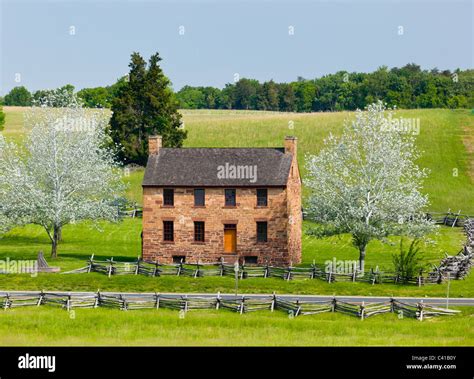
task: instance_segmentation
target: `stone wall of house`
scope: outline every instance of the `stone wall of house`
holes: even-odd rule
[[[297,162],[294,160],[290,171],[290,175],[286,191],[287,191],[287,212],[289,216],[288,223],[288,250],[291,263],[295,264],[301,262],[302,244],[301,240],[302,238],[302,212],[301,189],[301,181]]]
[[[301,263],[302,254],[302,205],[301,180],[297,158],[297,141],[296,137],[287,137],[285,140],[285,152],[293,154],[293,158],[286,189],[287,195],[287,212],[289,216],[287,228],[288,230],[288,244],[289,258],[292,264]]]
[[[236,195],[237,207],[225,207],[224,188],[206,188],[205,197],[205,207],[194,207],[194,188],[174,188],[174,207],[163,207],[163,189],[156,187],[144,187],[143,240],[143,259],[163,263],[171,263],[174,256],[185,256],[188,263],[203,262],[218,262],[222,257],[229,263],[246,256],[257,257],[257,264],[268,264],[281,266],[301,262],[301,187],[296,185],[299,175],[293,177],[288,190],[289,201],[287,201],[287,188],[268,188],[268,207],[257,207],[256,188],[237,188]],[[237,224],[237,254],[224,253],[224,224]],[[268,221],[268,241],[264,243],[257,243],[257,221]],[[194,221],[205,221],[205,243],[194,242]],[[174,242],[163,241],[163,222],[167,220],[174,221]]]

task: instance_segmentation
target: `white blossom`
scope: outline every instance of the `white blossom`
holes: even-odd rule
[[[113,152],[108,146],[108,138],[106,131],[109,115],[106,111],[84,109],[73,98],[71,102],[63,101],[63,108],[53,108],[46,105],[35,106],[26,111],[25,126],[30,129],[22,145],[7,142],[0,134],[0,220],[5,222],[4,229],[13,224],[18,225],[30,223],[41,225],[46,231],[52,242],[52,255],[56,256],[56,250],[62,227],[67,224],[83,220],[117,220],[117,208],[114,204],[123,190],[121,175],[116,163]]]
[[[421,212],[428,204],[428,196],[422,193],[422,181],[428,174],[427,170],[419,168],[415,162],[419,156],[413,136],[407,135],[396,129],[386,127],[388,120],[392,119],[392,111],[386,110],[382,101],[368,106],[366,111],[357,111],[355,121],[346,124],[343,135],[339,138],[331,134],[325,141],[325,145],[318,155],[306,156],[306,166],[308,174],[305,184],[310,190],[307,206],[308,217],[321,224],[311,232],[317,235],[347,233],[352,234],[354,244],[360,251],[360,270],[364,269],[366,246],[373,239],[382,239],[391,234],[420,236],[433,229],[432,223],[425,219]]]

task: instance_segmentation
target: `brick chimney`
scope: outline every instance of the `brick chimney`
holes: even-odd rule
[[[297,154],[297,137],[291,136],[286,136],[284,141],[284,145],[285,153],[291,153],[293,156],[293,158],[296,158]]]
[[[162,136],[150,136],[149,139],[148,144],[149,144],[148,148],[149,152],[149,155],[154,155],[158,154],[159,151],[162,146]]]

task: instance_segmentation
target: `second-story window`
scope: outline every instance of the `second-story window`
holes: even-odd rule
[[[205,206],[205,190],[203,189],[194,189],[194,205],[197,206]]]
[[[236,189],[225,189],[225,206],[236,206]]]
[[[174,206],[174,190],[172,189],[165,189],[167,188],[163,189],[163,205],[166,206]]]
[[[267,197],[268,199],[268,193],[267,189],[257,189],[257,206],[258,206],[266,207],[268,203]]]

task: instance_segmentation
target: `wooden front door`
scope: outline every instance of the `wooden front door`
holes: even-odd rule
[[[234,224],[226,224],[224,227],[224,252],[227,253],[235,253],[236,251],[236,225]]]

